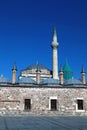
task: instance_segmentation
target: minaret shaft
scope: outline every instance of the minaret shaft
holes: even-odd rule
[[[86,78],[85,73],[82,73],[82,84],[86,84]]]
[[[52,57],[54,58],[52,58],[53,64],[53,77],[54,79],[58,79],[58,59],[57,48],[53,48],[53,53]]]
[[[52,67],[53,71],[53,78],[55,79],[59,79],[58,74],[58,51],[57,53],[58,49],[57,51],[58,47],[57,36],[56,32],[56,28],[54,28],[53,39],[51,46],[52,48],[52,63],[53,69]]]
[[[16,83],[16,72],[17,71],[13,70],[12,75],[12,83]]]
[[[82,66],[81,76],[82,82],[82,84],[86,84],[86,73],[84,69],[84,66]]]
[[[12,83],[15,84],[16,82],[16,77],[17,69],[16,64],[13,65],[12,74]]]
[[[64,79],[62,66],[60,66],[60,71],[59,76],[60,84],[63,84],[64,83]]]

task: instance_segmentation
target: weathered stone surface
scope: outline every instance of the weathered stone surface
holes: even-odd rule
[[[57,115],[61,114],[66,115],[66,114],[75,115],[77,114],[82,115],[86,115],[87,113],[87,88],[63,88],[58,87],[52,88],[46,87],[37,87],[39,88],[33,87],[29,87],[31,88],[24,86],[26,87],[21,87],[15,86],[17,87],[1,87],[0,90],[0,114],[15,114],[13,113],[22,114],[50,114]],[[78,98],[83,99],[84,103],[84,107],[83,111],[76,111],[76,101]],[[52,98],[56,97],[57,103],[57,110],[55,111],[51,111],[50,108],[50,98],[54,97]],[[31,109],[26,112],[24,109],[25,104],[24,103],[25,99],[31,99]]]

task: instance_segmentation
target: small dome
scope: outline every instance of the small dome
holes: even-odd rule
[[[83,83],[79,80],[74,78],[67,80],[65,80],[64,84],[81,84]]]
[[[27,83],[32,84],[36,84],[36,82],[32,79],[27,77],[23,77],[19,79],[18,82],[21,83]]]
[[[35,69],[39,68],[40,70],[43,69],[49,70],[44,66],[45,65],[40,64],[34,64],[30,65],[28,68],[27,66],[27,70]]]
[[[39,83],[42,84],[59,84],[59,80],[51,78],[48,78],[43,80]]]
[[[2,75],[0,77],[0,83],[11,83],[11,81],[7,79],[7,78]]]

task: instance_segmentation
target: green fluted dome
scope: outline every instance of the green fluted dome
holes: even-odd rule
[[[64,74],[64,78],[65,80],[72,79],[72,71],[68,63],[68,61],[66,61],[66,62],[63,69]]]

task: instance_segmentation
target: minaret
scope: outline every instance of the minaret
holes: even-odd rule
[[[53,39],[51,46],[52,48],[52,59],[53,73],[53,78],[55,79],[59,79],[58,76],[58,57],[57,50],[59,43],[58,44],[57,39],[56,28],[54,28]]]
[[[82,66],[82,70],[81,73],[82,79],[81,77],[82,81],[82,84],[86,84],[86,73],[84,69],[84,66]]]
[[[63,71],[62,64],[60,67],[60,71],[59,76],[60,84],[63,84],[64,82]]]
[[[16,64],[14,64],[12,70],[12,83],[15,84],[16,82],[16,75],[17,69]]]
[[[36,81],[38,85],[40,82],[40,75],[41,71],[40,70],[38,64],[37,64],[36,77]]]

